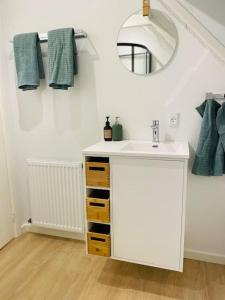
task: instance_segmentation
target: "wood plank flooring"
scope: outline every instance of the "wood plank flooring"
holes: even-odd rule
[[[190,260],[185,260],[184,273],[180,273],[127,263],[94,256],[86,256],[85,251],[85,244],[82,242],[57,238],[35,234],[27,233],[12,242],[0,251],[0,300],[71,300],[160,300],[171,300],[175,299],[196,300],[225,300],[225,266]]]

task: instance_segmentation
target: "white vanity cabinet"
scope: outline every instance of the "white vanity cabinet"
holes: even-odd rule
[[[113,157],[111,160],[112,204],[112,256],[115,258],[148,265],[177,270],[182,270],[183,260],[184,207],[185,205],[183,197],[185,179],[184,175],[185,165],[183,161],[176,161],[122,157]]]
[[[85,201],[86,205],[87,251],[90,254],[109,256],[114,259],[179,271],[183,270],[185,219],[186,190],[187,170],[189,152],[187,143],[158,144],[157,150],[152,143],[137,144],[126,142],[117,142],[107,143],[103,142],[83,150],[85,167]],[[107,185],[101,185],[107,179]],[[93,183],[90,187],[89,178]],[[108,214],[109,218],[103,218]]]

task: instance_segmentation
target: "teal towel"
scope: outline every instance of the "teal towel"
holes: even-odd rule
[[[218,114],[221,107],[220,104],[213,100],[206,100],[203,104],[196,109],[203,118],[201,130],[198,145],[194,162],[192,170],[192,173],[196,175],[209,176],[222,176],[224,172],[224,151],[218,131],[217,126],[218,121],[221,118],[218,118]],[[219,125],[223,123],[219,121]]]
[[[77,51],[73,28],[66,28],[62,29],[59,29],[48,32],[48,51],[49,61],[48,59],[49,67],[49,86],[55,89],[59,89],[66,90],[74,85],[74,75],[76,75],[78,71],[77,62]]]
[[[44,79],[44,70],[41,52],[40,42],[39,38],[38,33],[34,32],[36,33],[31,33],[19,34],[14,37],[14,53],[15,57],[16,67],[18,82],[18,87],[24,91],[37,89],[40,84],[40,79]]]
[[[224,156],[224,168],[223,172],[225,175],[225,104],[224,102],[218,112],[217,117],[217,128],[219,135],[219,144],[218,148],[222,150],[221,151],[223,150]]]
[[[217,117],[217,127],[220,138],[221,143],[223,147],[225,153],[225,104],[224,102],[218,112]]]

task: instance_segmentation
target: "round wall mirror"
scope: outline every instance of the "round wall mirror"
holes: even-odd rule
[[[164,13],[158,10],[152,9],[150,16],[144,16],[142,11],[136,13],[129,17],[123,25],[120,31],[117,44],[118,54],[121,62],[129,71],[139,75],[147,75],[152,74],[162,69],[171,61],[176,49],[178,38],[177,30],[175,25],[171,19]]]

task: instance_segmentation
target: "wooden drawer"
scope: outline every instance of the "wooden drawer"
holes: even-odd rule
[[[102,234],[90,232],[87,233],[88,249],[88,253],[91,254],[96,255],[109,257],[110,255],[110,235],[108,234]]]
[[[86,201],[86,205],[87,217],[88,221],[97,221],[105,223],[109,223],[110,221],[110,203],[109,199],[102,199],[87,197]]]
[[[111,253],[111,244],[110,231],[110,227],[109,225],[99,224],[93,223],[92,227],[87,234],[88,252],[90,254],[102,256],[109,257]]]
[[[109,187],[110,185],[110,172],[109,163],[101,162],[86,162],[86,185],[88,186],[105,187]]]

